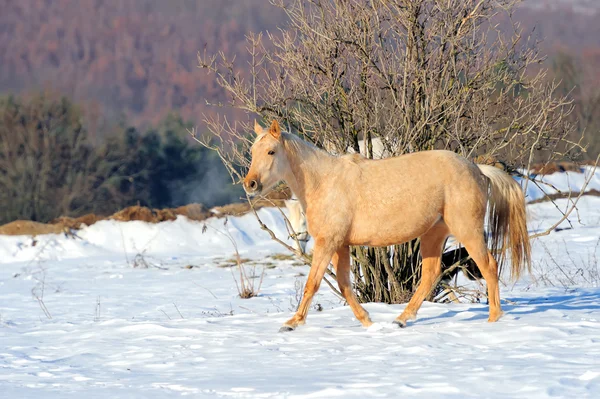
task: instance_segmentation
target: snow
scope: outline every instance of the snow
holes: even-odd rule
[[[313,303],[322,305],[322,312],[312,308],[306,325],[289,334],[276,332],[294,311],[308,268],[292,258],[273,256],[285,251],[259,228],[253,215],[236,218],[209,220],[203,234],[203,224],[182,218],[158,224],[104,221],[79,231],[76,238],[61,235],[0,237],[0,390],[3,398],[162,398],[166,397],[301,398],[427,397],[432,398],[600,397],[600,243],[600,197],[583,196],[575,213],[555,231],[533,242],[534,273],[514,284],[508,282],[500,289],[505,315],[498,323],[486,323],[488,308],[485,303],[424,303],[417,321],[400,330],[390,323],[406,305],[365,304],[375,324],[366,330],[324,283]],[[556,222],[569,202],[565,200],[528,205],[531,232],[541,232]],[[232,267],[234,251],[231,236],[257,285],[264,267],[260,296],[249,299],[237,297],[238,268]],[[259,215],[281,238],[287,235],[282,215],[277,209],[261,209]],[[566,186],[573,176],[551,175],[554,185]]]
[[[571,190],[575,195],[572,197],[576,197],[581,188],[588,179],[590,180],[584,191],[596,190],[600,191],[600,174],[594,166],[581,166],[582,173],[572,172],[556,173],[545,176],[538,176],[530,174],[530,178],[534,179],[534,182],[530,181],[526,183],[519,178],[515,179],[520,182],[522,186],[526,186],[526,199],[528,202],[540,199],[547,195],[559,193],[567,193]]]

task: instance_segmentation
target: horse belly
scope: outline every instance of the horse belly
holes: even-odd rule
[[[368,209],[359,210],[352,223],[349,234],[348,244],[353,245],[385,246],[403,243],[419,237],[431,228],[441,217],[441,207],[436,204],[408,203],[398,204],[381,209]]]

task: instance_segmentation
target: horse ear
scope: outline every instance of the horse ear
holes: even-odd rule
[[[255,118],[254,125],[254,130],[256,135],[260,135],[264,133],[262,126],[258,123],[256,119]]]
[[[281,130],[279,125],[277,121],[275,120],[273,120],[271,125],[269,129],[269,133],[276,139],[279,139],[281,135]]]

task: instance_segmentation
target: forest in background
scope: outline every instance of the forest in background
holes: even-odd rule
[[[70,97],[84,109],[91,133],[95,134],[103,123],[115,121],[125,117],[136,126],[157,123],[169,113],[178,112],[184,119],[200,123],[201,115],[215,112],[206,102],[219,103],[227,99],[212,77],[197,68],[197,52],[234,54],[240,59],[248,58],[246,36],[249,32],[266,31],[274,32],[286,23],[284,14],[267,1],[243,0],[182,0],[167,2],[160,0],[2,0],[0,16],[0,92],[21,93],[50,88]],[[523,30],[542,40],[541,47],[548,56],[547,64],[556,78],[565,80],[565,86],[577,82],[584,97],[597,97],[600,90],[600,24],[596,23],[600,13],[582,12],[573,7],[578,1],[567,2],[555,0],[527,0],[523,3],[533,7],[519,7],[513,18],[521,23]],[[571,62],[569,69],[553,64]]]
[[[0,218],[1,222],[22,218],[45,221],[62,214],[78,215],[87,212],[110,213],[121,207],[138,203],[155,207],[175,206],[188,202],[202,202],[213,205],[239,200],[240,195],[215,156],[190,141],[185,129],[195,125],[200,131],[202,116],[224,111],[206,103],[227,102],[226,95],[210,76],[197,68],[197,52],[235,54],[241,61],[248,57],[246,36],[249,32],[266,31],[274,32],[286,23],[284,14],[267,1],[243,0],[181,0],[169,2],[161,0],[0,0],[0,178],[2,205],[8,204]],[[526,0],[513,17],[534,37],[545,40],[539,45],[548,56],[546,63],[552,78],[561,80],[559,91],[572,97],[575,108],[571,116],[579,134],[585,131],[589,149],[585,157],[593,159],[600,149],[600,36],[599,13],[575,7],[580,3],[590,5],[587,1]],[[249,118],[245,113],[231,109],[225,113],[230,118]],[[53,140],[40,140],[44,133],[51,131],[55,134]],[[42,120],[55,119],[49,124],[32,122],[42,114]],[[38,180],[41,171],[56,172]],[[69,161],[69,171],[56,167]],[[19,162],[25,154],[34,161]]]
[[[217,85],[197,68],[197,51],[218,52],[246,56],[245,35],[251,31],[273,30],[282,22],[283,14],[266,1],[244,0],[181,0],[168,2],[161,0],[2,0],[0,15],[0,91],[19,93],[48,88],[61,92],[83,106],[94,134],[98,129],[97,125],[126,116],[134,125],[157,123],[169,113],[177,111],[185,120],[198,120],[202,113],[211,112],[205,101],[216,102],[226,100]]]
[[[187,131],[192,125],[176,114],[168,114],[160,122],[142,128],[123,123],[113,125],[100,140],[94,139],[86,126],[84,115],[80,107],[67,98],[55,92],[43,92],[33,95],[16,97],[11,95],[0,97],[0,220],[0,224],[19,219],[47,222],[62,215],[77,216],[91,213],[109,215],[125,207],[138,204],[152,208],[176,207],[192,203],[201,203],[209,207],[239,201],[242,194],[241,187],[233,185],[217,154],[199,145],[190,144]]]

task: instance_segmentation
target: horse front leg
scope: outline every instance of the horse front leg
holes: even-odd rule
[[[284,323],[279,332],[293,331],[297,326],[305,323],[308,311],[313,297],[319,288],[325,272],[330,262],[333,255],[336,250],[329,241],[323,238],[317,238],[315,242],[313,257],[309,275],[305,285],[303,297],[297,311],[293,317]]]
[[[359,320],[364,327],[368,327],[373,324],[367,312],[359,303],[353,290],[352,289],[350,277],[350,255],[348,246],[343,246],[334,254],[332,262],[336,272],[336,277],[340,291],[351,308],[357,320]]]

